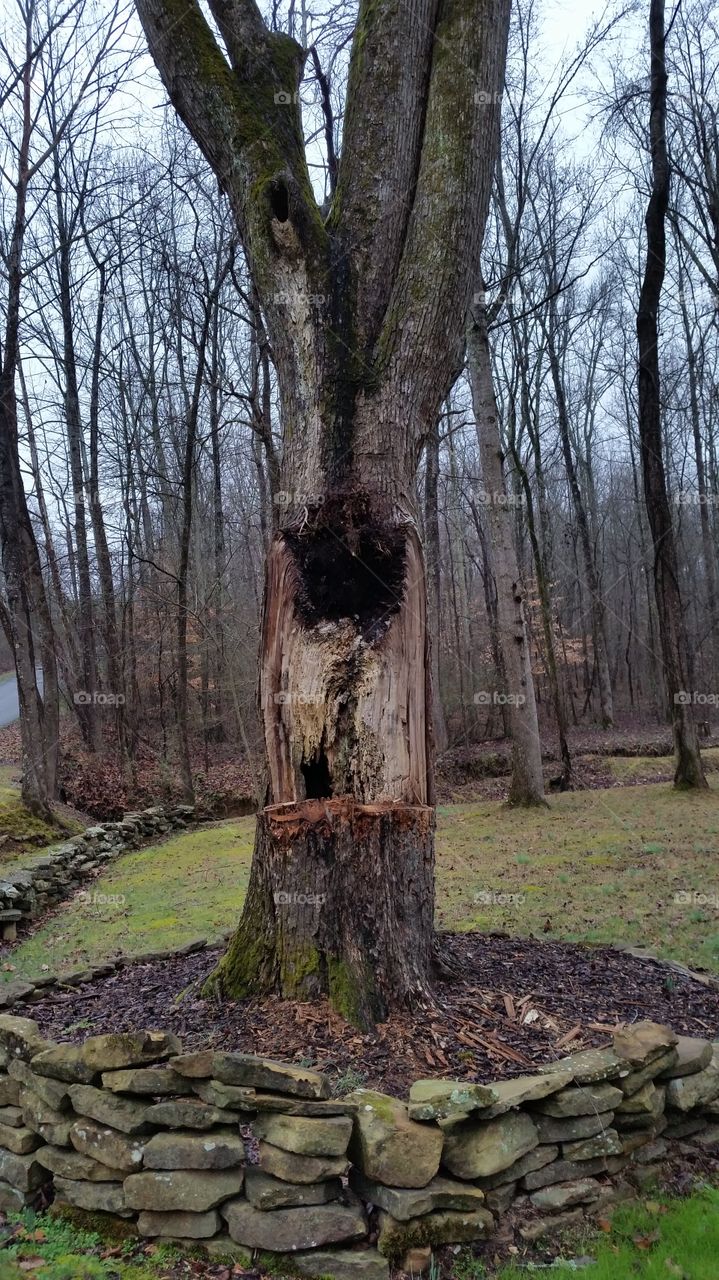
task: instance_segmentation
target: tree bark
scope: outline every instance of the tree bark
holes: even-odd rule
[[[343,146],[335,195],[326,217],[316,204],[310,184],[296,93],[305,53],[291,39],[268,31],[253,0],[209,0],[229,56],[227,62],[195,0],[136,0],[148,41],[171,99],[216,171],[230,199],[265,322],[278,378],[284,437],[279,489],[284,497],[267,557],[260,665],[261,710],[269,772],[268,810],[260,815],[248,896],[240,927],[210,985],[229,995],[268,991],[289,995],[327,993],[344,1012],[365,1024],[393,1006],[426,998],[430,974],[432,903],[432,734],[425,574],[416,507],[415,476],[422,448],[461,365],[462,323],[478,261],[488,201],[508,24],[508,0],[420,0],[412,7],[362,0],[351,58]],[[304,895],[328,892],[322,911],[286,914],[274,897],[288,876]],[[291,805],[297,821],[279,832],[277,806]],[[386,108],[387,84],[393,85],[393,110]]]
[[[651,0],[649,25],[651,60],[649,137],[651,150],[652,184],[646,215],[647,255],[637,317],[639,360],[638,392],[641,456],[645,500],[654,549],[654,579],[665,682],[671,709],[675,752],[675,785],[679,787],[707,788],[692,709],[693,692],[687,688],[687,651],[675,540],[663,459],[658,340],[658,314],[666,264],[666,218],[669,198],[670,176],[666,142],[667,77],[665,55],[664,0]]]
[[[541,750],[529,646],[524,613],[524,590],[520,579],[514,542],[512,507],[508,504],[503,465],[504,461],[494,389],[485,308],[476,301],[471,309],[467,335],[468,368],[482,469],[483,482],[488,498],[486,514],[490,534],[497,593],[498,633],[507,684],[509,722],[512,742],[512,774],[508,802],[519,805],[545,805]]]

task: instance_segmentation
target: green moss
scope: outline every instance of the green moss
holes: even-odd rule
[[[50,844],[59,842],[67,836],[81,830],[81,823],[64,820],[51,823],[31,813],[22,801],[20,792],[16,787],[3,785],[0,789],[0,875],[6,875],[10,866],[30,866],[34,858],[43,856],[39,850]]]
[[[368,986],[364,987],[347,963],[337,958],[327,958],[327,967],[329,998],[334,1008],[350,1023],[361,1027],[366,1019],[366,1005],[367,993],[372,991],[371,977],[365,975]]]

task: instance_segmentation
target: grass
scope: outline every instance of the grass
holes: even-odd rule
[[[659,1196],[654,1200],[621,1207],[614,1214],[605,1232],[598,1236],[571,1238],[565,1251],[565,1261],[557,1260],[550,1274],[559,1276],[584,1275],[593,1280],[714,1280],[719,1272],[719,1189],[707,1187],[690,1197],[674,1200]],[[526,1280],[533,1272],[517,1263],[500,1269],[496,1280]],[[454,1280],[481,1280],[487,1273],[482,1270],[472,1270],[472,1259],[466,1258],[466,1265],[456,1268]],[[590,1257],[594,1261],[585,1268],[574,1268],[571,1263],[579,1256]]]
[[[242,819],[183,834],[162,844],[123,855],[83,893],[78,895],[11,953],[15,972],[3,972],[0,977],[37,976],[45,972],[60,973],[121,954],[134,954],[180,946],[199,937],[218,938],[236,924],[246,892],[252,848],[254,819]]]
[[[437,925],[445,930],[505,930],[511,934],[583,941],[644,943],[666,957],[719,971],[719,885],[716,875],[716,853],[719,848],[719,795],[715,781],[708,793],[677,793],[666,783],[570,793],[554,797],[547,812],[509,810],[496,801],[443,807],[438,814],[437,859]],[[255,820],[245,817],[181,835],[162,844],[124,855],[90,886],[90,895],[76,897],[11,952],[13,968],[0,977],[58,972],[100,962],[118,953],[134,954],[181,945],[198,937],[219,938],[236,923],[245,897]]]
[[[14,1280],[22,1276],[36,1280],[157,1280],[170,1274],[178,1255],[176,1250],[160,1245],[146,1245],[130,1240],[121,1243],[105,1241],[98,1232],[82,1228],[51,1214],[36,1215],[29,1209],[9,1217],[9,1226],[12,1231],[12,1241],[4,1244],[0,1262],[0,1280]]]
[[[446,930],[503,929],[512,934],[606,943],[620,941],[647,945],[663,955],[685,963],[719,970],[719,882],[716,875],[716,855],[719,848],[719,795],[714,780],[709,791],[693,795],[677,792],[667,783],[568,793],[552,799],[549,812],[513,811],[491,801],[440,809],[438,825],[438,925]]]

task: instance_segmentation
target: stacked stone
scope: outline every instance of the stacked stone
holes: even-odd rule
[[[0,930],[3,940],[11,941],[16,938],[18,922],[33,919],[58,902],[66,899],[99,871],[104,863],[113,859],[129,847],[138,848],[143,840],[185,827],[195,812],[192,805],[178,805],[170,808],[152,807],[137,813],[127,813],[121,821],[101,823],[88,828],[78,835],[47,850],[29,866],[14,870],[0,881]]]
[[[317,1072],[244,1054],[203,1052],[172,1058],[171,1067],[187,1079],[201,1103],[239,1117],[246,1125],[248,1157],[243,1194],[220,1208],[231,1241],[249,1250],[257,1249],[273,1255],[292,1254],[292,1273],[309,1276],[330,1275],[340,1280],[387,1280],[388,1266],[376,1251],[352,1246],[366,1241],[368,1230],[363,1205],[345,1181],[349,1169],[348,1146],[352,1132],[354,1108],[350,1100],[329,1100],[329,1082]]]
[[[669,1150],[661,1135],[692,1138],[708,1150],[719,1146],[719,1047],[698,1039],[677,1036],[668,1028],[645,1022],[616,1033],[612,1049],[582,1051],[549,1066],[542,1074],[484,1086],[436,1081],[417,1082],[410,1091],[409,1115],[418,1120],[435,1120],[445,1134],[441,1165],[458,1178],[470,1180],[484,1192],[486,1208],[499,1215],[512,1206],[542,1212],[541,1220],[527,1220],[521,1232],[527,1240],[605,1209],[611,1202],[633,1195],[635,1186],[655,1175]],[[628,1168],[629,1180],[607,1181]]]
[[[487,1239],[496,1218],[513,1205],[522,1210],[520,1232],[526,1239],[606,1209],[660,1170],[672,1138],[706,1151],[719,1147],[719,1046],[643,1022],[617,1032],[612,1048],[578,1052],[532,1076],[489,1084],[431,1080],[413,1084],[408,1103],[362,1089],[341,1100],[330,1099],[328,1081],[314,1071],[245,1054],[204,1051],[184,1054],[176,1037],[157,1030],[94,1036],[78,1046],[45,1041],[34,1021],[5,1014],[0,1015],[0,1210],[15,1209],[53,1194],[59,1208],[111,1214],[132,1222],[142,1235],[200,1245],[213,1256],[251,1260],[252,1250],[265,1252],[269,1264],[290,1260],[293,1274],[339,1280],[387,1280],[389,1261],[417,1274],[428,1265],[432,1247]]]
[[[464,1115],[478,1101],[484,1102],[489,1091],[480,1085],[467,1085],[430,1081],[414,1085],[409,1106],[387,1095],[360,1089],[346,1099],[356,1106],[353,1135],[349,1150],[353,1166],[349,1184],[363,1200],[378,1209],[378,1251],[407,1272],[420,1269],[432,1246],[484,1239],[495,1224],[481,1189],[439,1174],[445,1138],[439,1120],[461,1108]]]
[[[34,1089],[35,1077],[29,1064],[34,1056],[46,1047],[48,1042],[41,1037],[36,1023],[29,1019],[0,1015],[0,1210],[4,1212],[16,1211],[35,1200],[42,1188],[50,1183],[50,1175],[37,1157],[47,1139],[42,1133],[46,1117],[40,1118],[44,1104]],[[50,1111],[53,1124],[59,1116],[52,1106]]]

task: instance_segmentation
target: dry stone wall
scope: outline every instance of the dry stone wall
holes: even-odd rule
[[[211,1256],[249,1260],[255,1250],[268,1255],[284,1274],[345,1280],[388,1280],[390,1265],[425,1266],[434,1247],[488,1239],[501,1215],[512,1209],[525,1240],[581,1217],[604,1212],[612,1201],[634,1192],[670,1156],[673,1139],[706,1150],[719,1148],[719,1044],[675,1035],[669,1028],[646,1022],[618,1031],[611,1048],[579,1051],[531,1076],[485,1084],[437,1080],[415,1082],[407,1102],[365,1089],[332,1099],[327,1078],[311,1070],[246,1054],[207,1050],[185,1054],[175,1035],[156,1031],[91,1036],[79,1045],[46,1042],[32,1019],[2,1013],[0,1020],[0,1210],[53,1201],[57,1210],[112,1215],[143,1236],[176,1240],[205,1248]]]
[[[121,820],[88,827],[82,833],[46,850],[41,857],[28,866],[13,869],[4,877],[0,876],[0,932],[3,940],[12,941],[16,938],[18,925],[31,921],[59,902],[66,899],[98,873],[106,863],[131,848],[139,848],[143,842],[185,827],[195,814],[192,805],[178,805],[170,808],[152,807],[139,812],[127,813]],[[4,993],[0,987],[0,1004],[5,1004]]]

